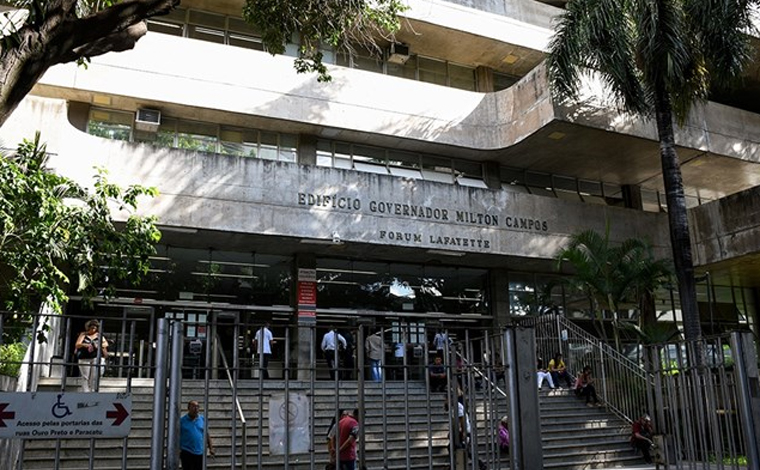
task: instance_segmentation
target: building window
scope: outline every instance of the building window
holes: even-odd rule
[[[88,123],[88,133],[104,138],[145,143],[167,148],[177,148],[187,150],[291,162],[297,162],[298,139],[296,135],[262,131],[255,129],[238,128],[223,126],[211,123],[184,120],[163,116],[158,129],[154,131],[138,130],[133,128],[134,113],[110,110],[94,109],[90,111],[90,119]]]
[[[96,136],[116,140],[129,141],[131,137],[132,123],[134,118],[132,113],[102,110],[92,110],[87,128],[88,133]]]
[[[453,64],[444,60],[413,55],[403,64],[390,63],[387,59],[387,52],[372,51],[362,46],[355,46],[352,55],[345,52],[336,53],[335,49],[329,44],[321,44],[320,51],[323,55],[323,62],[378,73],[384,73],[389,75],[472,91],[476,91],[475,68],[463,65]],[[148,31],[189,38],[261,51],[265,50],[260,33],[242,19],[209,12],[191,9],[175,9],[170,14],[148,19]],[[296,32],[286,46],[285,55],[295,57],[299,55],[300,39]]]
[[[375,173],[454,184],[455,183],[476,187],[485,187],[483,165],[477,162],[447,158],[368,146],[350,144],[343,142],[333,142],[321,139],[317,144],[317,166],[321,166]]]

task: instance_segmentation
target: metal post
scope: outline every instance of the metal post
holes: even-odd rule
[[[521,428],[519,417],[520,410],[519,399],[517,390],[518,386],[517,381],[517,361],[515,351],[516,346],[513,328],[507,328],[504,333],[505,355],[505,360],[504,364],[505,372],[505,378],[509,392],[510,445],[511,470],[521,470],[522,459]]]
[[[403,354],[403,370],[404,392],[404,410],[408,417],[409,414],[409,390],[408,386],[409,376],[409,360],[407,354],[411,336],[410,334],[408,321],[401,326],[401,331],[405,332],[402,337],[402,342],[404,347]],[[405,442],[406,469],[411,468],[410,435],[410,431],[409,426],[406,426],[404,434]]]
[[[136,336],[136,323],[133,319],[130,324],[130,333],[128,345],[127,370],[127,393],[131,394],[131,390],[134,364],[134,339]],[[124,436],[122,444],[122,455],[121,460],[123,469],[127,467],[127,447],[129,436]]]
[[[283,369],[284,385],[284,390],[285,394],[284,398],[285,412],[285,431],[284,454],[285,461],[284,464],[284,470],[289,470],[290,450],[291,413],[290,390],[290,380],[289,367],[290,359],[289,355],[290,351],[289,334],[290,329],[286,327],[285,332],[285,349]]]
[[[155,370],[153,411],[154,415],[153,426],[153,431],[151,439],[151,447],[150,470],[162,470],[163,466],[164,444],[166,395],[167,364],[169,341],[169,322],[165,317],[157,320],[156,368]]]
[[[179,321],[171,321],[171,355],[169,359],[169,393],[167,443],[166,470],[179,470],[179,438],[180,406],[182,383],[181,369],[182,365],[184,340],[183,335],[183,324]]]
[[[315,430],[316,412],[315,414],[316,402],[315,388],[316,374],[317,349],[316,342],[316,326],[309,326],[309,355],[310,359],[309,364],[309,391],[312,402],[310,408],[310,425],[309,429],[310,439],[310,454],[309,458],[310,464],[310,469],[315,469],[315,438],[316,434]],[[299,350],[301,337],[299,333]],[[299,369],[298,373],[300,379],[301,373]],[[299,329],[304,327],[299,325]],[[299,358],[300,361],[300,353]]]
[[[212,345],[216,348],[216,342],[209,336],[209,332],[212,332],[215,339],[217,328],[217,314],[212,310],[208,310],[206,316],[206,323],[207,329],[206,340],[206,354],[204,370],[204,390],[209,390],[210,381],[212,376],[217,377],[217,370],[209,368],[212,363],[219,364],[213,359],[217,357],[217,351],[211,349]],[[206,415],[204,421],[204,439],[208,440],[209,428],[208,414]],[[205,392],[203,402],[203,410],[208,413],[209,408],[209,394]],[[205,450],[203,453],[203,468],[207,468],[207,457],[208,453]],[[209,316],[212,320],[209,328]],[[206,442],[204,442],[204,449],[205,449]]]
[[[360,421],[358,447],[358,468],[363,468],[365,464],[365,441],[364,436],[365,424],[365,373],[364,350],[364,329],[363,325],[359,325],[356,336],[356,346],[357,358],[358,402],[359,416],[357,417]]]
[[[735,370],[738,384],[737,391],[739,402],[739,411],[742,417],[741,421],[744,428],[744,432],[749,460],[747,468],[757,469],[760,468],[760,452],[758,449],[758,442],[753,415],[752,404],[752,392],[750,387],[750,383],[746,368],[748,365],[745,355],[744,346],[740,332],[733,332],[731,335],[731,345],[734,352],[735,364],[734,370]]]
[[[231,420],[231,426],[230,430],[231,444],[230,464],[231,468],[237,468],[237,424],[239,416],[237,412],[238,396],[238,390],[237,385],[239,377],[239,332],[239,313],[236,313],[234,318],[233,333],[232,357],[233,367],[232,373],[233,381],[232,387]],[[262,333],[261,344],[264,339]]]
[[[28,365],[25,392],[36,391],[32,389],[33,385],[33,379],[35,364],[35,359],[37,340],[37,331],[39,327],[39,313],[33,316],[32,337],[30,344],[30,360]],[[100,358],[100,347],[98,347],[98,358]]]

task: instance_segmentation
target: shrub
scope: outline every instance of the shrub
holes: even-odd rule
[[[12,377],[18,377],[22,361],[23,361],[26,350],[26,345],[22,343],[0,344],[0,375],[4,375]]]

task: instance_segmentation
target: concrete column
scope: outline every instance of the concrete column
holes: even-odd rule
[[[302,381],[310,380],[310,370],[312,366],[312,350],[317,347],[316,344],[312,344],[312,336],[311,331],[316,326],[316,322],[307,322],[303,319],[299,317],[298,306],[298,268],[312,269],[316,269],[316,258],[314,254],[310,253],[300,253],[296,255],[294,265],[294,274],[295,284],[291,290],[292,294],[291,305],[296,306],[295,317],[292,323],[297,325],[295,333],[292,337],[296,339],[292,352],[297,361],[297,380]]]
[[[493,72],[490,68],[482,66],[478,66],[475,70],[476,80],[476,90],[483,93],[490,92],[494,92],[494,87]]]
[[[300,134],[299,137],[297,161],[301,164],[312,165],[316,165],[316,159],[317,139],[315,135]]]
[[[512,426],[510,430],[510,436],[514,436],[511,443],[512,470],[542,470],[543,463],[538,392],[536,384],[536,350],[535,332],[534,328],[508,327],[507,332],[507,358],[506,369],[508,376],[510,403],[509,415],[511,419]]]
[[[76,128],[83,132],[86,132],[87,126],[89,119],[90,103],[72,101],[68,103],[68,118],[70,123]]]
[[[501,165],[497,162],[493,161],[488,161],[483,164],[484,172],[484,180],[486,184],[489,189],[499,190],[501,189],[500,168]]]
[[[491,313],[494,318],[494,328],[502,328],[508,324],[509,312],[509,306],[508,277],[506,269],[492,269],[489,275],[489,280],[490,284],[489,289],[491,296]]]
[[[641,187],[637,185],[623,185],[621,188],[625,207],[634,209],[643,210],[643,201],[641,193]]]

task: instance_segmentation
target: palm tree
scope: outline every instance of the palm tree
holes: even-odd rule
[[[559,251],[556,256],[558,270],[565,263],[569,263],[573,269],[573,276],[568,279],[570,285],[586,294],[592,300],[595,319],[602,338],[606,340],[606,330],[601,320],[603,311],[610,311],[613,315],[613,329],[616,349],[621,350],[619,334],[620,326],[617,315],[622,303],[638,301],[642,312],[645,299],[652,299],[653,291],[670,275],[669,261],[654,259],[650,243],[638,238],[625,239],[620,245],[612,245],[609,238],[609,225],[604,236],[590,229],[573,235],[567,246]]]
[[[558,98],[577,99],[581,76],[591,70],[598,74],[625,111],[656,120],[673,253],[686,340],[694,340],[701,336],[688,224],[681,172],[675,146],[673,118],[682,124],[695,103],[706,100],[712,87],[726,87],[737,80],[752,54],[748,33],[753,31],[751,12],[759,0],[570,0],[559,20],[556,32],[549,47],[548,72],[553,94]]]

